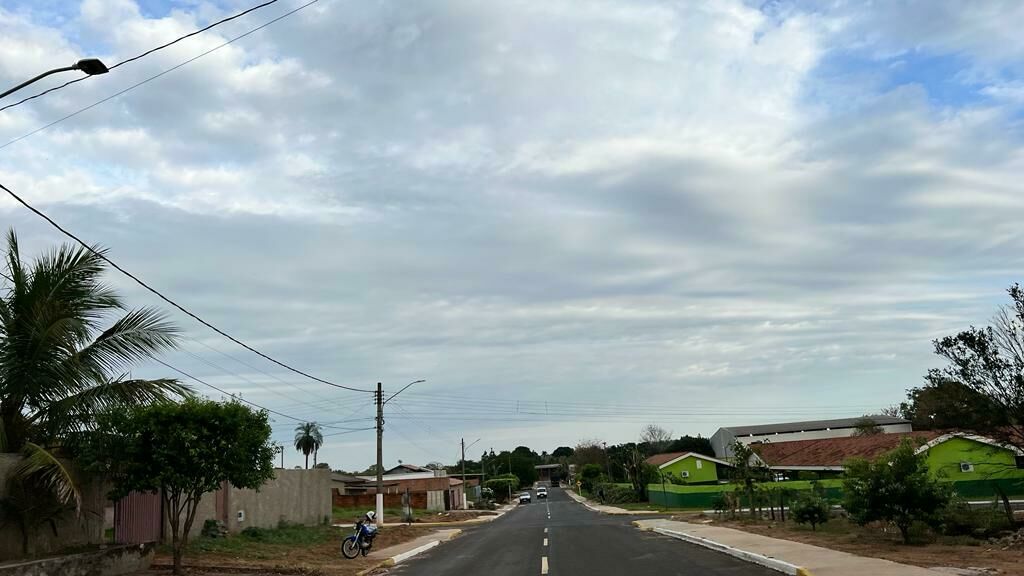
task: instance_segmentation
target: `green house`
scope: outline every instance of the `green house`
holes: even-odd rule
[[[654,455],[647,459],[647,463],[657,467],[660,475],[666,481],[671,480],[685,484],[715,484],[725,477],[724,468],[732,467],[729,463],[715,458],[693,452],[675,452]]]
[[[985,437],[962,433],[940,435],[918,448],[918,453],[926,453],[926,458],[930,471],[941,479],[957,482],[965,482],[1010,479],[1024,479],[1024,455],[1012,448]]]

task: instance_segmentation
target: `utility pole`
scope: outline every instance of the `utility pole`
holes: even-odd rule
[[[383,435],[383,399],[382,384],[378,382],[375,396],[377,413],[376,418],[376,431],[377,435],[376,458],[377,465],[376,476],[376,518],[378,525],[383,526],[384,515],[383,510],[384,499],[383,490],[383,449],[382,445]]]
[[[415,384],[421,383],[426,381],[421,379],[411,382],[392,395],[386,401],[383,397],[382,383],[378,381],[375,396],[375,400],[377,412],[376,419],[377,443],[376,505],[377,524],[382,526],[384,522],[383,506],[384,504],[383,481],[383,429],[384,421],[383,408],[385,404],[399,394]]]
[[[467,509],[468,507],[466,500],[466,496],[467,492],[466,487],[466,479],[465,456],[465,443],[464,437],[460,439],[461,449],[461,460],[462,482],[463,503],[462,504],[463,509]]]
[[[508,486],[508,502],[511,503],[512,501],[512,495],[511,484],[509,481]],[[511,450],[508,456],[508,461],[509,473],[510,477],[512,475],[511,460]]]

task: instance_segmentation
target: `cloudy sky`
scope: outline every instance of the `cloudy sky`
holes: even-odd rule
[[[0,180],[84,238],[108,247],[115,260],[212,322],[276,357],[340,384],[396,390],[411,380],[426,379],[388,405],[385,463],[456,460],[459,438],[482,439],[471,451],[527,444],[540,451],[587,438],[627,442],[649,421],[681,433],[713,433],[718,426],[862,414],[898,401],[936,361],[929,340],[988,319],[1021,271],[1024,162],[1024,43],[1021,2],[790,2],[694,1],[320,2],[165,75],[0,150]],[[0,79],[4,87],[88,55],[112,64],[247,7],[256,1],[4,0],[0,2]],[[334,389],[287,373],[175,313],[188,339],[165,361],[224,389],[297,418],[334,423],[328,434],[372,425],[371,395]],[[283,1],[116,70],[0,113],[0,146],[206,51],[301,4]],[[60,234],[6,197],[0,199],[0,224],[15,227],[30,254],[62,242]],[[320,459],[345,469],[364,469],[373,459],[373,432],[330,435]],[[122,276],[109,276],[135,306],[159,303]],[[275,439],[286,443],[296,422],[274,416]],[[65,73],[21,92],[24,96],[74,77]],[[136,375],[167,375],[168,369],[153,364]],[[197,392],[222,395],[193,381]],[[288,467],[302,459],[290,449]]]

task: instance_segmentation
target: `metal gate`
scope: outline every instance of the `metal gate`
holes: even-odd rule
[[[114,503],[114,531],[115,541],[119,543],[132,544],[161,541],[163,533],[162,499],[159,492],[150,493],[134,492]]]

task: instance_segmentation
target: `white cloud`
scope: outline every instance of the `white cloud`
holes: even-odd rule
[[[396,385],[424,376],[430,389],[470,398],[541,397],[556,401],[691,403],[721,408],[716,414],[661,422],[679,432],[712,432],[717,424],[765,421],[818,402],[855,413],[898,400],[934,362],[928,339],[986,319],[1018,268],[1022,143],[1011,102],[1017,77],[989,87],[989,103],[935,105],[924,86],[890,89],[853,75],[837,87],[816,73],[825,56],[837,50],[867,50],[879,54],[964,51],[988,67],[1009,66],[1014,42],[995,45],[1006,19],[987,10],[943,8],[903,33],[886,7],[788,5],[766,12],[741,3],[523,2],[512,3],[321,4],[0,152],[4,181],[89,239],[111,246],[115,258],[226,329],[302,367],[347,383]],[[133,2],[85,2],[57,27],[27,14],[0,13],[10,32],[0,42],[1,81],[11,84],[49,65],[92,53],[117,61],[203,24],[217,14],[176,10],[161,18],[144,18]],[[0,138],[5,141],[221,43],[226,37],[272,17],[268,11],[0,115]],[[200,347],[189,350],[238,372],[252,383],[180,354],[172,359],[255,401],[283,407],[298,385],[320,409],[298,399],[291,408],[311,419],[330,420],[350,399],[261,364],[288,386]],[[496,418],[491,422],[429,421],[440,433],[453,436],[473,425],[499,449],[525,437],[544,450],[606,432],[611,442],[630,438],[642,422],[546,424],[535,428]],[[38,250],[60,240],[8,200],[0,200],[0,213]],[[364,468],[369,446],[339,435],[337,449],[324,457],[337,467]],[[159,304],[122,278],[111,279],[136,302]],[[437,460],[404,443],[393,454],[409,461]],[[121,23],[110,37],[97,33],[112,18]],[[424,436],[420,443],[446,454],[443,443]],[[394,419],[411,436],[417,424]],[[194,336],[210,336],[181,317]]]

